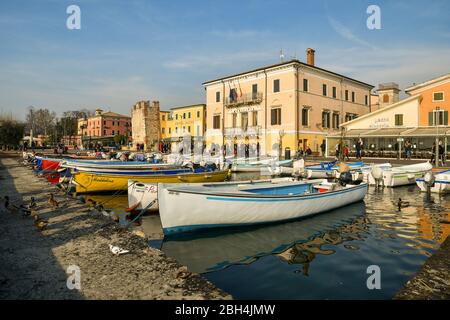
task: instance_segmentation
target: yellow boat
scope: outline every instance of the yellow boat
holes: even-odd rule
[[[195,173],[185,173],[169,175],[120,175],[104,173],[99,174],[94,172],[73,172],[73,181],[76,193],[86,193],[103,192],[124,190],[128,190],[128,180],[132,180],[144,183],[193,183],[216,182],[223,182],[231,175],[229,170]]]

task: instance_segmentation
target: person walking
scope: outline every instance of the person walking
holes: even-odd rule
[[[340,143],[337,143],[335,147],[335,154],[336,160],[339,160],[340,158]]]
[[[445,152],[443,145],[442,146],[442,141],[439,141],[439,150],[438,148],[439,155],[439,159],[441,162],[443,167],[445,164],[445,157],[444,150]]]
[[[360,159],[362,159],[362,153],[363,143],[361,137],[356,143],[356,159],[362,160]]]
[[[412,146],[411,142],[409,141],[411,140],[407,140],[404,145],[406,156],[406,158],[407,160],[411,160]]]
[[[349,149],[348,145],[345,145],[343,152],[344,152],[344,160],[347,159],[347,161],[350,161],[349,156]]]
[[[320,146],[320,147],[322,153],[322,157],[325,157],[326,145],[324,140]]]

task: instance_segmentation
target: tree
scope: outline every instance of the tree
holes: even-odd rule
[[[24,135],[24,130],[25,126],[24,124],[10,119],[4,120],[0,120],[0,144],[3,148],[5,146],[14,148],[20,145],[20,143]]]
[[[37,109],[33,106],[29,106],[26,118],[26,129],[29,133],[33,128],[33,135],[46,135],[52,130],[56,120],[56,113],[48,110],[49,109]]]

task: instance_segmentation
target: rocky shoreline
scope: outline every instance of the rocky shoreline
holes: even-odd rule
[[[396,295],[393,299],[404,300],[446,300],[450,299],[450,236],[440,245],[440,247],[425,263],[412,279],[410,279],[400,291]]]
[[[159,250],[148,247],[146,239],[124,230],[113,220],[90,208],[85,204],[65,194],[18,163],[19,158],[10,153],[0,153],[0,198],[8,194],[13,204],[27,203],[32,196],[36,198],[38,215],[50,223],[43,231],[36,228],[31,217],[23,217],[20,212],[0,212],[0,299],[199,299],[233,299],[230,295],[217,288],[198,274],[194,274]],[[80,290],[67,288],[68,275],[67,270],[71,265],[80,269]],[[129,250],[127,254],[116,256],[110,252],[109,244]],[[51,208],[47,202],[49,193],[54,193],[60,207],[56,209]]]

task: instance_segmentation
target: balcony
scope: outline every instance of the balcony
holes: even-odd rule
[[[225,133],[224,133],[226,137],[243,136],[253,136],[260,135],[261,131],[261,126],[248,126],[246,127],[231,127],[225,128]]]
[[[261,92],[256,92],[254,93],[247,93],[242,95],[242,96],[234,98],[226,97],[225,102],[225,106],[230,107],[236,107],[242,105],[247,105],[258,104],[262,102],[263,97],[263,93]]]

